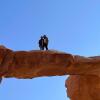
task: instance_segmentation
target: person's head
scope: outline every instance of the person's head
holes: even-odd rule
[[[46,36],[47,35],[42,36],[45,38]]]

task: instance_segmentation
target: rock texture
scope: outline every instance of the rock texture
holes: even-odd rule
[[[70,96],[71,100],[100,100],[100,77],[99,76],[91,75],[71,75],[66,81],[67,92],[69,92],[67,94],[69,98]]]
[[[100,56],[90,57],[85,57],[76,55],[68,54],[63,52],[51,51],[50,50],[46,51],[35,50],[31,51],[14,51],[7,48],[3,46],[0,46],[0,78],[4,77],[7,78],[11,77],[20,78],[32,78],[44,76],[55,76],[60,75],[58,76],[65,75],[71,75],[66,82],[66,86],[68,89],[68,95],[71,99],[72,100],[100,100],[100,95],[99,97],[100,89]]]
[[[73,56],[69,54],[53,51],[39,51],[41,50],[34,51],[36,50],[32,51],[13,51],[4,47],[0,47],[0,77],[8,77],[25,78],[31,78],[43,76],[51,76],[62,75],[66,75],[67,73],[67,67],[70,67],[73,62]]]

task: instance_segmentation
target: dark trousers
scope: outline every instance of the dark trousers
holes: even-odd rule
[[[48,46],[49,45],[45,44],[44,44],[43,48],[44,46],[43,51],[44,49],[45,47],[47,51],[48,50]]]
[[[43,46],[39,46],[40,48],[40,50],[44,50],[44,47]]]

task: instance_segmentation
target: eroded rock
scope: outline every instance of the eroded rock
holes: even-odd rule
[[[51,76],[62,75],[66,75],[67,73],[67,68],[71,66],[73,62],[73,56],[71,54],[61,53],[63,52],[49,51],[42,51],[38,50],[28,51],[13,51],[9,49],[5,48],[1,48],[0,46],[0,57],[1,61],[0,68],[0,76],[8,77],[25,78],[31,78],[43,76]]]
[[[95,75],[71,75],[66,81],[67,93],[68,97],[72,98],[70,99],[73,100],[100,100],[100,77]]]
[[[35,50],[29,51],[14,51],[3,46],[0,46],[0,77],[2,80],[2,77],[9,78],[9,77],[22,78],[32,78],[44,76],[55,76],[60,75],[58,76],[65,75],[71,75],[67,81],[66,82],[66,86],[68,89],[68,95],[71,99],[72,100],[100,100],[99,91],[100,93],[100,56],[89,57],[85,57],[76,55],[69,54],[61,52],[53,51],[48,50],[48,51]]]

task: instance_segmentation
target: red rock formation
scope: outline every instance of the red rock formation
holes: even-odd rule
[[[3,46],[0,46],[0,77],[4,77],[9,78],[7,77],[24,78],[31,78],[44,76],[48,76],[65,75],[71,75],[67,81],[66,84],[67,89],[68,87],[68,95],[71,99],[72,100],[100,100],[99,92],[100,90],[100,78],[99,80],[100,72],[100,58],[99,56],[95,57],[87,57],[77,56],[61,52],[51,51],[42,51],[38,50],[28,51],[15,51],[8,49]]]
[[[31,78],[43,76],[51,76],[62,75],[66,75],[67,73],[67,67],[71,67],[70,66],[73,62],[73,56],[69,54],[63,53],[60,52],[60,53],[53,51],[39,51],[41,50],[35,51],[13,51],[4,47],[0,47],[0,76],[8,77],[25,78]]]
[[[79,59],[78,56],[74,57],[76,65],[80,66],[82,69],[82,71],[84,66],[85,70],[86,71],[82,72],[83,74],[70,75],[68,79],[66,80],[65,85],[67,89],[67,93],[68,97],[72,98],[70,99],[73,100],[100,100],[100,67],[99,62],[100,64],[100,57],[98,56],[94,57],[90,57],[86,60],[82,58],[84,57],[79,57]],[[78,61],[77,59],[78,57]]]
[[[91,75],[71,75],[66,81],[66,85],[68,94],[67,94],[71,99],[72,100],[100,100],[100,77],[99,76]]]

